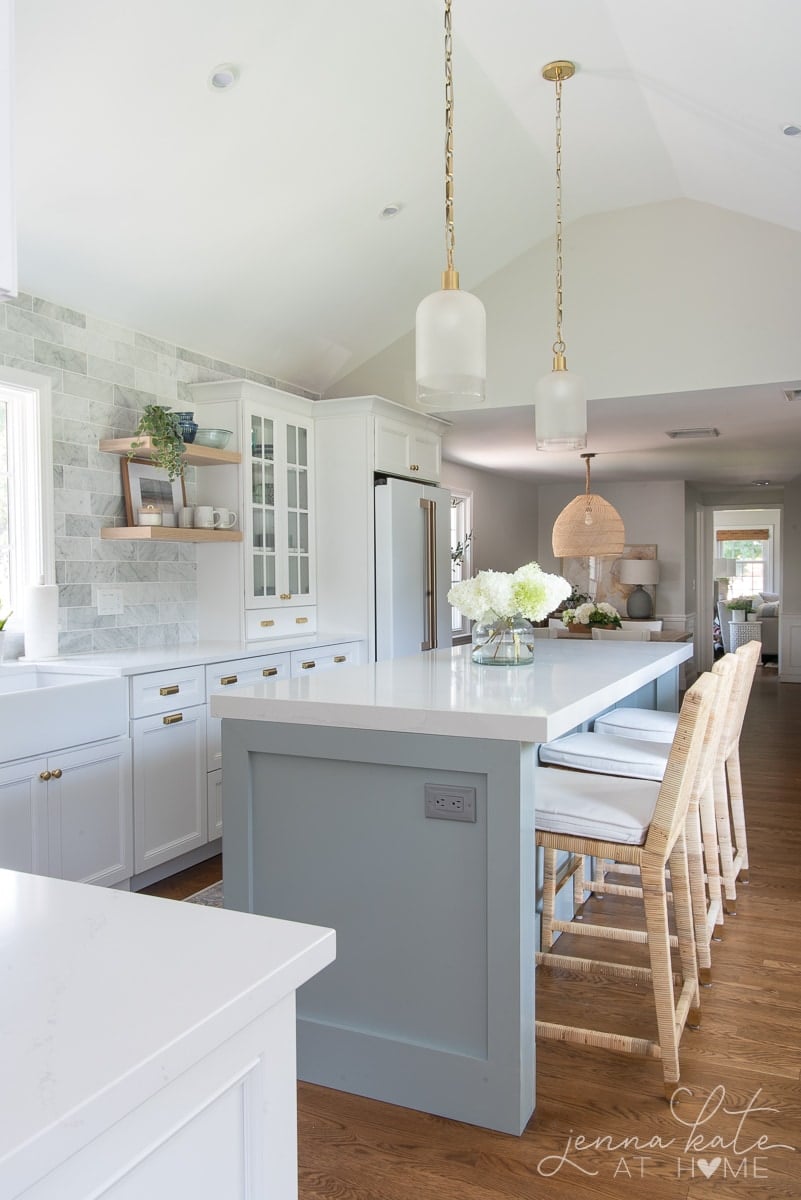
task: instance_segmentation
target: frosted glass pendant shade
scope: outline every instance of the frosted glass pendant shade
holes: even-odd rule
[[[483,304],[473,294],[454,288],[444,288],[425,297],[416,308],[416,387],[417,407],[427,412],[457,411],[475,407],[485,403],[486,362],[486,318]]]
[[[565,450],[585,448],[587,443],[587,416],[583,380],[565,369],[555,369],[537,382],[534,393],[536,446],[538,450]]]

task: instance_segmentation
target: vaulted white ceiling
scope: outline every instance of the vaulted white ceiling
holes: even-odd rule
[[[437,287],[444,258],[442,0],[224,0],[139,0],[124,5],[101,0],[17,0],[17,129],[20,286],[29,291],[320,392],[410,330],[419,298]],[[801,232],[801,139],[782,136],[782,125],[801,122],[797,51],[801,41],[801,4],[796,0],[558,0],[454,0],[457,267],[469,289],[553,233],[553,89],[539,73],[549,58],[571,57],[580,69],[565,89],[565,193],[568,219],[680,197],[700,201]],[[206,83],[212,66],[235,62],[241,78],[230,92],[214,93]],[[403,205],[395,220],[378,218],[389,203]]]

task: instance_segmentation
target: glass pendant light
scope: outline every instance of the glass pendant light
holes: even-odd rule
[[[453,110],[451,0],[445,0],[445,104],[446,126],[445,155],[445,205],[446,267],[442,274],[442,288],[421,301],[416,312],[416,395],[418,408],[429,413],[471,408],[484,403],[486,374],[486,320],[484,306],[474,295],[459,290],[459,274],[454,268],[453,167]]]
[[[552,534],[552,547],[555,558],[620,556],[624,552],[625,534],[623,522],[617,510],[602,497],[590,492],[590,461],[594,454],[586,453],[581,456],[585,461],[586,471],[585,494],[578,496],[565,507],[556,519]]]
[[[586,403],[582,378],[568,372],[562,331],[563,309],[562,209],[562,127],[561,116],[562,82],[574,74],[575,66],[571,61],[559,60],[547,64],[542,71],[544,79],[555,83],[556,97],[556,338],[553,345],[553,371],[541,378],[535,386],[535,425],[536,445],[538,450],[563,450],[584,448],[587,443]]]

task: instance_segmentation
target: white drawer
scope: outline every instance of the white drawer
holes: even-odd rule
[[[212,664],[206,666],[206,689],[209,696],[214,692],[271,679],[287,678],[290,674],[290,652],[284,652]],[[221,740],[221,721],[207,713],[206,731],[207,737],[207,769],[212,772],[222,766]]]
[[[276,609],[247,610],[246,615],[246,639],[248,642],[280,637],[312,635],[316,630],[316,606],[310,606]]]
[[[348,642],[339,644],[311,647],[305,650],[291,652],[291,673],[293,677],[301,676],[311,671],[334,668],[362,662],[363,644],[359,642]]]
[[[131,717],[136,718],[154,715],[206,702],[204,667],[199,665],[133,676],[131,682]]]

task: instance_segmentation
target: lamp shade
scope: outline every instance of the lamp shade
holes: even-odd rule
[[[538,450],[556,450],[583,449],[587,443],[587,413],[583,379],[564,369],[555,369],[538,380],[534,393],[536,446]]]
[[[586,494],[577,497],[566,506],[558,516],[553,528],[552,539],[554,557],[618,556],[622,553],[625,543],[625,534],[623,522],[616,509],[599,495]]]
[[[659,565],[656,560],[646,559],[625,559],[620,562],[619,573],[619,579],[622,584],[631,585],[653,585],[657,583],[659,578]]]
[[[425,297],[418,305],[416,316],[416,386],[417,406],[425,412],[459,411],[483,404],[485,400],[486,356],[486,318],[483,304],[475,296],[457,288],[444,288]]]
[[[715,579],[731,578],[735,576],[736,572],[736,560],[732,558],[715,557],[713,570]]]

